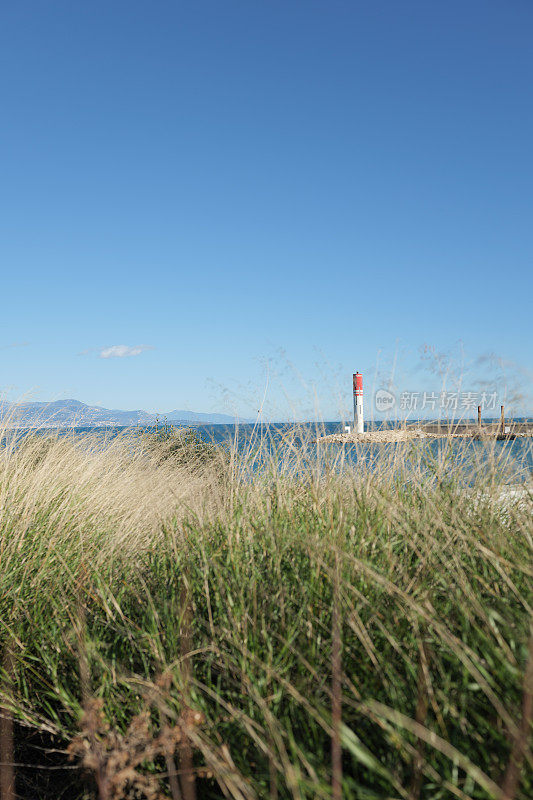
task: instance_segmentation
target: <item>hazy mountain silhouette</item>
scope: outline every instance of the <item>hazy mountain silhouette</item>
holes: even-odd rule
[[[0,402],[0,416],[6,424],[12,427],[85,427],[151,425],[157,420],[161,421],[166,420],[173,423],[190,424],[233,424],[237,421],[234,416],[217,413],[207,413],[176,410],[166,413],[152,414],[142,410],[133,410],[107,409],[96,406],[90,406],[74,399],[68,399],[49,402],[28,402],[18,403]]]

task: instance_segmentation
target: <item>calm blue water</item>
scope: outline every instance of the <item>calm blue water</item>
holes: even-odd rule
[[[412,451],[417,442],[380,445],[331,444],[317,448],[315,439],[326,434],[343,432],[343,425],[339,422],[301,423],[297,425],[285,423],[272,423],[259,426],[251,424],[192,426],[204,441],[234,447],[241,454],[255,452],[272,454],[277,451],[290,459],[293,455],[295,461],[303,455],[309,464],[318,458],[325,461],[341,457],[344,463],[353,464],[364,462],[368,467],[382,459],[384,447],[402,457]],[[476,462],[476,470],[483,469],[483,463],[495,460],[504,460],[510,464],[509,481],[525,480],[533,476],[533,440],[529,438],[519,438],[511,441],[493,442],[488,446],[480,441],[454,440],[453,446],[461,462]],[[118,427],[94,428],[84,427],[34,430],[30,432],[42,435],[56,433],[60,436],[97,435],[109,440],[121,435],[143,433],[147,428]],[[436,456],[449,445],[443,440],[431,440],[424,443],[425,452]],[[17,437],[25,434],[22,430],[12,433]]]

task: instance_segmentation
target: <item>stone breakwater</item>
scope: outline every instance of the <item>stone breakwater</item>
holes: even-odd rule
[[[317,443],[351,443],[372,444],[404,442],[413,440],[450,438],[477,439],[491,440],[498,439],[505,440],[532,436],[531,430],[523,431],[513,431],[504,434],[491,430],[486,430],[472,427],[468,429],[458,430],[444,428],[440,431],[429,431],[419,427],[408,427],[395,429],[368,431],[362,434],[352,433],[336,433],[322,436],[317,439]]]

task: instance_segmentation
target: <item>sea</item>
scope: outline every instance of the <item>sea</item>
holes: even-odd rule
[[[419,444],[420,440],[391,444],[363,444],[339,443],[317,444],[315,440],[324,435],[344,432],[344,423],[337,421],[324,422],[243,424],[233,425],[224,424],[196,425],[189,426],[203,441],[226,447],[249,457],[255,453],[257,463],[276,454],[281,459],[311,463],[331,463],[332,458],[341,461],[344,468],[364,463],[367,467],[384,462],[382,456],[384,447],[402,457]],[[505,463],[509,473],[508,481],[513,483],[533,480],[533,439],[529,437],[520,437],[515,439],[486,443],[482,441],[462,439],[453,440],[453,446],[461,463],[472,462],[483,468],[483,464]],[[135,436],[164,429],[164,425],[148,427],[144,426],[132,427],[123,426],[46,428],[11,431],[9,435],[18,438],[28,434],[82,437],[86,436],[95,437],[103,443],[125,435]],[[425,451],[437,457],[444,447],[449,449],[450,443],[445,440],[424,440]],[[379,427],[396,427],[396,422],[380,423]],[[522,417],[519,422],[530,422]]]

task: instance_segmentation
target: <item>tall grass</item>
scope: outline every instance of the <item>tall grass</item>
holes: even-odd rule
[[[518,498],[507,498],[505,485],[513,465],[495,452],[481,459],[454,440],[436,452],[425,444],[375,448],[354,466],[337,450],[309,447],[288,433],[280,443],[258,438],[239,452],[175,458],[131,436],[107,442],[69,437],[11,439],[0,453],[0,647],[3,654],[0,699],[3,739],[2,796],[86,798],[361,798],[525,798],[533,794],[533,761],[530,749],[533,683],[532,605],[533,541],[530,488],[525,483]],[[14,758],[15,780],[6,764]],[[14,722],[14,755],[9,753]]]

